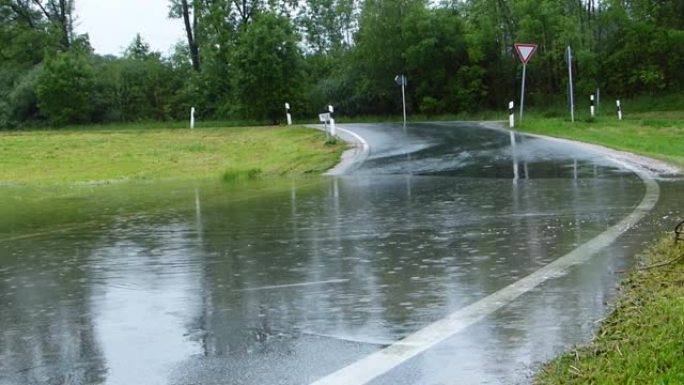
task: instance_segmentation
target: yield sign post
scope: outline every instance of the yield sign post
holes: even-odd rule
[[[522,82],[520,104],[520,122],[524,121],[523,120],[524,100],[525,89],[526,73],[526,66],[529,61],[535,53],[538,46],[535,44],[514,44],[515,49],[517,54],[519,58],[523,64],[523,69]]]
[[[402,74],[398,75],[394,78],[394,79],[397,84],[397,85],[401,86],[402,90],[402,95],[403,115],[403,126],[405,130],[406,128],[406,111],[405,92],[405,88],[408,82],[406,76]]]

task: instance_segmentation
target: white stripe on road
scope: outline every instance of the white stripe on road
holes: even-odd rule
[[[613,242],[622,234],[633,226],[655,207],[660,195],[659,186],[652,177],[644,172],[622,162],[618,162],[624,167],[636,173],[646,184],[646,192],[640,203],[634,211],[618,223],[596,237],[569,253],[520,280],[464,308],[460,309],[395,343],[356,362],[314,382],[312,385],[357,385],[366,384],[381,375],[388,372],[397,366],[453,336],[505,306],[549,279],[565,275],[571,267],[587,261],[598,252]]]
[[[349,279],[330,279],[332,280],[318,281],[306,282],[291,284],[276,285],[259,287],[239,289],[235,291],[253,291],[268,290],[285,288],[302,287],[320,285],[333,284],[340,283],[344,283],[349,281]]]

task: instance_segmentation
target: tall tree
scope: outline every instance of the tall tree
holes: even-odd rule
[[[287,101],[291,102],[295,99],[299,99],[298,87],[301,75],[301,53],[298,45],[299,37],[295,31],[289,19],[271,12],[265,12],[257,15],[252,22],[239,37],[234,55],[234,65],[236,70],[234,78],[236,95],[245,116],[262,120],[267,119],[274,121],[281,115],[283,103]]]
[[[39,24],[34,21],[37,13],[41,14],[48,21],[53,32],[56,36],[62,50],[68,50],[71,46],[74,37],[73,28],[73,20],[74,0],[6,0],[11,8],[22,18],[28,23],[37,28],[41,28]]]
[[[87,56],[79,52],[58,53],[46,61],[44,69],[40,76],[37,88],[38,104],[41,112],[55,125],[87,123],[91,121],[93,109],[92,102],[94,98],[94,84],[95,74]]]
[[[169,16],[173,18],[182,18],[184,23],[186,34],[192,65],[195,70],[199,72],[201,68],[200,61],[199,44],[197,40],[198,17],[199,1],[195,1],[191,4],[186,0],[171,0],[170,11]]]
[[[299,10],[298,22],[304,32],[305,42],[314,53],[330,53],[338,51],[344,47],[349,47],[352,43],[352,36],[355,31],[358,5],[359,0],[308,0],[303,3]]]

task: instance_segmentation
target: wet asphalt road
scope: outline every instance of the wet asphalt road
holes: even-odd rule
[[[228,186],[217,183],[117,186],[105,191],[76,191],[69,197],[7,189],[0,192],[11,203],[0,206],[5,218],[0,231],[0,384],[307,384],[319,380],[523,278],[597,236],[633,211],[646,192],[643,180],[602,156],[573,146],[487,129],[471,123],[437,123],[409,125],[356,125],[347,127],[366,139],[372,148],[366,161],[346,176],[285,181],[286,187],[271,188],[266,181],[247,186]],[[588,339],[615,293],[618,272],[634,263],[633,256],[660,228],[682,190],[682,182],[661,183],[661,203],[651,215],[592,259],[548,280],[428,350],[377,375],[371,384],[525,384],[538,364],[570,346]]]

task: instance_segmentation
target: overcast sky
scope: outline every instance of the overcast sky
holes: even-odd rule
[[[97,54],[109,54],[120,55],[135,37],[136,33],[140,33],[143,38],[150,46],[152,50],[167,54],[178,40],[184,40],[184,28],[181,19],[168,19],[168,0],[77,0],[76,5],[76,30],[80,33],[88,33],[91,44]]]

